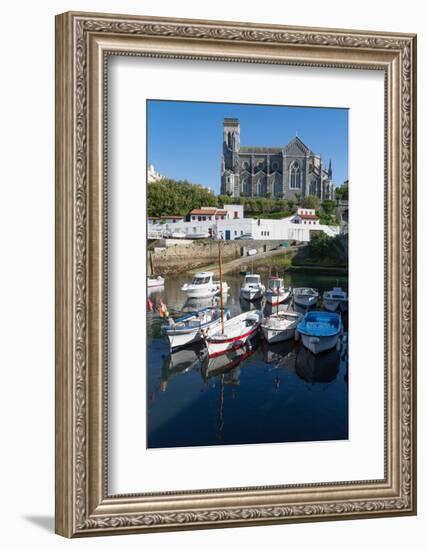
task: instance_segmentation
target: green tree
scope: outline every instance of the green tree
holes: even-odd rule
[[[336,209],[336,201],[327,199],[322,201],[321,206],[322,210],[325,215],[329,216],[334,214]]]
[[[348,200],[349,191],[349,187],[348,180],[346,180],[343,184],[342,186],[336,188],[335,195],[337,200]]]
[[[320,202],[318,197],[314,194],[310,194],[302,199],[300,203],[300,206],[304,208],[315,209],[313,210],[318,210],[320,206]]]
[[[181,181],[170,179],[163,179],[158,182],[148,184],[147,203],[148,216],[181,215],[185,216],[194,208],[199,208],[203,206],[217,206],[217,199],[215,195],[207,189],[199,185],[190,183],[187,180]]]

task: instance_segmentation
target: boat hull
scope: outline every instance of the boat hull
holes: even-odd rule
[[[221,323],[221,316],[208,323],[203,324],[200,326],[180,328],[167,328],[165,332],[168,339],[171,351],[176,351],[176,350],[193,344],[202,340],[202,336],[208,336],[217,330]],[[226,320],[230,314],[226,313],[225,318]]]
[[[198,298],[196,299],[208,298],[216,296],[220,294],[220,290],[219,285],[213,285],[215,286],[196,289],[198,288],[187,288],[183,287],[182,289],[186,294],[188,298]],[[227,294],[229,289],[227,285],[223,285],[223,295]]]
[[[260,325],[261,324],[257,323],[247,332],[241,335],[234,337],[226,339],[216,339],[207,340],[206,343],[209,359],[225,353],[236,350],[241,348],[255,336],[258,331]]]
[[[274,293],[267,291],[266,294],[266,301],[273,306],[275,306],[284,303],[288,300],[289,300],[291,294],[290,291],[286,292],[278,293]]]
[[[261,326],[262,332],[264,337],[268,343],[277,343],[283,341],[289,340],[293,338],[295,334],[295,328],[289,329],[284,330],[279,328],[277,329],[265,326]]]
[[[251,301],[257,300],[262,298],[263,294],[263,290],[261,289],[241,289],[240,293],[242,298],[246,300]]]
[[[317,304],[318,300],[318,297],[312,296],[295,296],[294,294],[294,300],[295,304],[301,307],[308,308],[313,307]]]
[[[332,349],[338,345],[339,333],[331,336],[312,336],[304,334],[301,334],[302,342],[304,346],[314,354],[318,354]]]
[[[348,307],[348,305],[347,301],[341,300],[332,300],[324,299],[323,301],[323,305],[325,309],[329,311],[334,312],[339,310],[343,312],[347,311]]]
[[[173,351],[186,346],[189,346],[201,340],[200,328],[195,331],[190,331],[186,333],[179,332],[177,331],[172,334],[167,334],[171,351]]]
[[[154,288],[164,287],[165,282],[164,278],[160,277],[154,279],[152,278],[148,278],[147,283],[147,288],[151,289]]]

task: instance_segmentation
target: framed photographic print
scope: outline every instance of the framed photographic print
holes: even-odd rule
[[[323,29],[66,12],[56,18],[56,359],[56,532],[67,537],[416,514],[415,345],[415,181],[416,37],[409,34]]]

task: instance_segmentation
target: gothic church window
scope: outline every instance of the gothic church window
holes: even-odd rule
[[[289,185],[291,189],[300,189],[301,187],[301,174],[300,169],[298,164],[295,160],[291,165],[289,175],[290,185]]]
[[[246,196],[249,196],[249,182],[248,178],[246,178],[242,180],[241,193]]]
[[[280,178],[276,177],[274,181],[273,188],[273,193],[276,198],[277,198],[280,196],[282,192],[282,188]]]
[[[260,190],[259,188],[259,193],[261,196],[265,196],[267,193],[267,182],[266,178],[261,178],[259,184]]]

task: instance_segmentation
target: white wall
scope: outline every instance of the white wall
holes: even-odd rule
[[[234,544],[250,549],[268,547],[348,549],[380,547],[385,549],[422,548],[421,538],[427,530],[426,510],[425,441],[426,398],[419,399],[419,517],[194,532],[67,541],[52,534],[54,502],[53,352],[54,216],[54,14],[70,9],[79,10],[201,18],[241,20],[286,24],[419,32],[419,183],[425,181],[425,169],[421,153],[426,150],[425,134],[427,123],[424,106],[421,102],[426,88],[425,25],[421,2],[413,0],[393,4],[384,0],[351,2],[306,0],[305,4],[266,0],[261,4],[222,0],[211,3],[193,1],[147,0],[143,2],[102,0],[47,1],[40,3],[17,0],[2,4],[2,65],[1,108],[2,194],[0,203],[1,243],[1,388],[1,489],[2,547],[7,548],[139,548],[161,549],[171,544],[177,549],[230,547]],[[424,339],[426,302],[424,284],[419,287],[420,343],[418,385],[425,390],[426,337]],[[419,216],[419,252],[427,248],[425,218]],[[425,251],[419,257],[420,282],[426,280]],[[424,187],[419,185],[419,208],[427,207]]]

